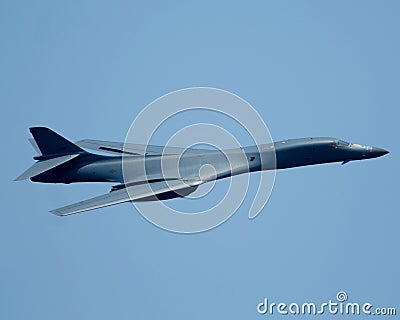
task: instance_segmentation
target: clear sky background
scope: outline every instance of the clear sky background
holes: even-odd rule
[[[397,307],[399,312],[399,168],[400,2],[393,1],[252,1],[235,4],[230,1],[135,2],[131,1],[2,1],[0,5],[0,87],[2,154],[2,204],[0,228],[0,319],[260,319],[255,306],[265,297],[276,302],[321,302],[333,299],[339,290],[346,291],[351,301],[370,302],[376,306]],[[171,91],[192,86],[212,86],[230,91],[251,102],[268,125],[274,140],[312,136],[333,136],[349,141],[382,147],[392,152],[383,158],[341,165],[332,164],[280,171],[270,200],[260,216],[251,222],[247,217],[249,207],[245,205],[226,223],[213,231],[192,235],[181,235],[160,230],[148,222],[128,203],[65,218],[50,215],[49,210],[106,192],[110,186],[102,184],[48,185],[11,181],[33,163],[34,152],[27,140],[30,126],[46,125],[75,141],[86,138],[123,141],[131,122],[142,108],[156,98]]]

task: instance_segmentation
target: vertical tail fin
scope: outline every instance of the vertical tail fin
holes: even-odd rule
[[[29,140],[35,149],[41,155],[33,157],[35,160],[39,160],[18,177],[14,180],[17,181],[27,179],[33,177],[49,170],[69,161],[86,152],[78,146],[46,127],[33,127],[29,129],[34,139],[29,139]]]
[[[84,150],[79,147],[50,129],[45,127],[31,127],[30,131],[36,143],[36,144],[43,156],[60,154],[64,155],[69,154],[74,154],[84,152]]]

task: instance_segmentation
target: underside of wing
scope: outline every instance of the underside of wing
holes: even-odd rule
[[[113,205],[130,201],[146,201],[163,200],[178,197],[182,197],[191,193],[203,182],[199,180],[192,181],[172,180],[167,182],[165,181],[149,183],[131,186],[113,191],[106,194],[102,195],[50,211],[57,215],[63,216]]]
[[[136,155],[158,155],[162,154],[166,155],[171,154],[180,154],[184,152],[206,152],[210,150],[202,149],[186,148],[175,147],[138,144],[128,143],[116,142],[97,140],[86,139],[76,142],[77,146],[87,149],[117,154]]]

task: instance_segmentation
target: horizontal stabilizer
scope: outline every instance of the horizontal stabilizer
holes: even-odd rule
[[[13,181],[17,181],[24,180],[42,173],[60,165],[66,162],[71,160],[79,155],[80,154],[71,154],[73,155],[69,155],[61,156],[56,158],[48,159],[50,160],[39,161],[34,164],[18,177]]]
[[[28,141],[30,142],[32,146],[38,154],[39,155],[41,155],[41,152],[37,144],[33,138],[29,138]]]
[[[120,189],[83,201],[53,210],[50,212],[58,215],[63,216],[113,205],[130,201],[145,201],[156,195],[160,195],[164,193],[190,189],[195,190],[202,181],[189,181],[173,180],[175,181],[161,182],[153,182],[153,183],[131,186],[126,188]]]

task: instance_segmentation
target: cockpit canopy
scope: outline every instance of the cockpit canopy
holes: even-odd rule
[[[337,140],[331,144],[331,148],[342,148],[347,147],[351,144],[350,143],[343,140]]]

